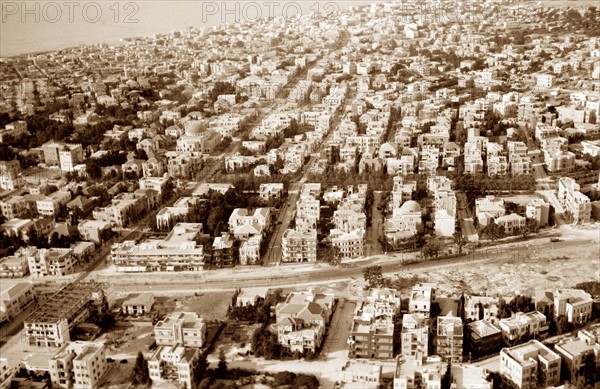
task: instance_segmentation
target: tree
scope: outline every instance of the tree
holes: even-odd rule
[[[517,295],[507,304],[512,313],[523,312],[527,313],[535,310],[535,304],[533,301],[532,297],[523,295]]]
[[[575,328],[573,324],[569,322],[567,317],[561,314],[556,322],[557,334],[559,335],[571,332]]]
[[[341,264],[341,255],[339,247],[328,244],[326,247],[317,249],[317,259],[320,261],[325,262],[333,266]]]
[[[508,305],[504,299],[500,297],[498,307],[498,313],[497,315],[499,319],[507,318],[511,317],[512,312],[511,311]]]
[[[282,371],[284,372],[279,372],[275,374],[274,378],[274,382],[276,386],[288,385],[292,385],[294,381],[296,378],[296,374],[292,372],[286,371]]]
[[[500,225],[496,224],[494,220],[488,220],[487,224],[481,231],[482,236],[493,241],[506,237],[506,233],[504,227]]]
[[[220,378],[225,378],[227,373],[227,364],[225,354],[223,349],[220,349],[219,356],[219,360],[216,372],[217,377]]]
[[[28,233],[28,238],[29,244],[38,248],[49,248],[50,246],[48,241],[48,237],[44,235],[40,235],[37,230],[36,230],[32,227],[31,227]]]
[[[382,286],[383,282],[382,266],[377,265],[367,267],[363,271],[363,275],[365,280],[368,284],[369,288],[376,288]]]
[[[205,377],[208,365],[206,357],[207,356],[203,353],[202,353],[192,368],[192,374],[193,380],[197,386],[198,385],[201,384],[200,383]]]
[[[455,244],[457,244],[459,248],[459,253],[463,254],[462,253],[462,249],[465,244],[465,239],[461,230],[460,229],[456,229],[453,235],[454,240]]]
[[[137,159],[144,160],[148,160],[148,157],[146,152],[144,149],[140,148],[141,149],[136,149],[134,152],[134,158]]]
[[[319,389],[319,382],[317,378],[313,375],[309,375],[300,373],[295,378],[292,385],[292,389]]]
[[[600,382],[600,371],[596,369],[596,363],[595,356],[593,352],[588,352],[583,357],[582,364],[580,369],[579,374],[584,380],[587,385],[593,385],[598,382]]]
[[[539,228],[539,223],[534,219],[527,219],[526,223],[522,230],[522,235],[525,237],[531,234],[535,234],[539,232],[540,226]]]
[[[144,354],[140,351],[137,356],[134,367],[132,373],[132,384],[137,385],[146,385],[151,383],[149,376],[149,371],[147,362],[143,355]]]
[[[443,389],[449,389],[451,388],[452,380],[451,375],[452,377],[451,371],[452,363],[451,365],[451,360],[448,360],[446,372],[442,378],[441,387]]]
[[[436,258],[439,256],[440,252],[443,248],[443,244],[442,243],[439,239],[433,238],[428,241],[422,248],[422,252],[425,258]]]

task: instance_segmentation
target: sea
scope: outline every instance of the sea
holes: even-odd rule
[[[105,43],[113,45],[118,44],[125,38],[144,37],[159,33],[167,33],[174,30],[184,30],[189,27],[210,27],[225,23],[252,22],[270,17],[282,16],[292,18],[296,15],[310,15],[316,19],[332,18],[335,12],[344,10],[352,6],[368,4],[368,1],[358,0],[329,1],[325,0],[261,0],[251,1],[217,0],[213,1],[193,0],[145,0],[137,1],[97,0],[93,1],[61,0],[50,1],[20,0],[0,0],[1,11],[0,30],[0,58],[62,49],[87,44]]]

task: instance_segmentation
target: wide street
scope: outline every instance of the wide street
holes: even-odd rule
[[[390,253],[386,255],[380,255],[361,260],[350,261],[336,267],[324,263],[283,265],[266,267],[252,267],[204,271],[196,273],[176,274],[165,273],[119,274],[110,268],[93,271],[89,277],[99,281],[110,281],[117,292],[132,292],[151,291],[155,293],[165,293],[199,291],[230,291],[240,288],[265,287],[308,287],[316,285],[324,285],[347,281],[362,277],[363,271],[367,266],[380,265],[384,274],[396,274],[404,271],[424,273],[445,268],[459,267],[468,264],[479,264],[488,262],[514,260],[526,260],[533,255],[550,257],[557,248],[598,247],[597,235],[593,241],[577,239],[565,240],[558,242],[551,242],[549,237],[532,238],[524,242],[505,243],[475,251],[463,256],[410,263],[418,258],[419,253]]]

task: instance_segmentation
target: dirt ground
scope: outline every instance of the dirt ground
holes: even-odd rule
[[[422,272],[403,272],[402,276],[407,277],[415,274],[426,278],[428,282],[436,283],[440,295],[455,296],[463,292],[482,295],[511,297],[520,294],[534,295],[536,288],[552,289],[573,287],[580,282],[600,280],[600,225],[593,225],[586,228],[567,226],[560,226],[561,241],[539,245],[532,244],[528,246],[526,242],[518,247],[490,249],[490,260],[486,262],[472,263],[450,266],[441,266],[437,270]],[[364,280],[358,276],[351,284],[349,289],[356,293],[364,288]]]
[[[189,311],[198,313],[205,321],[221,321],[226,319],[227,311],[231,303],[233,292],[218,292],[220,293],[197,292],[196,295],[182,295],[170,297],[155,296],[155,306],[152,308],[162,317],[174,311]]]
[[[222,333],[212,353],[213,358],[209,357],[215,364],[218,360],[218,356],[221,349],[223,350],[228,361],[244,360],[247,352],[251,350],[251,346],[252,336],[257,329],[260,328],[261,324],[246,325],[240,324],[229,323]]]

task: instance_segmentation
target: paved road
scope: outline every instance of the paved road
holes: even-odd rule
[[[279,212],[277,220],[277,224],[274,229],[272,234],[267,253],[263,260],[263,265],[272,265],[281,263],[282,253],[282,238],[285,231],[289,227],[294,211],[290,211],[290,203],[295,211],[295,205],[299,197],[299,191],[300,183],[292,183],[288,191],[289,195],[287,201],[282,206]]]
[[[143,275],[125,274],[96,275],[95,279],[110,281],[114,286],[116,291],[127,292],[140,292],[144,291],[163,292],[176,291],[187,292],[200,290],[229,291],[239,288],[268,287],[303,287],[349,281],[354,278],[361,277],[364,269],[375,264],[381,266],[384,274],[395,274],[402,271],[419,272],[462,266],[468,263],[481,263],[529,258],[534,250],[538,255],[543,253],[550,254],[556,248],[582,246],[582,241],[565,241],[549,244],[548,237],[532,239],[526,242],[502,244],[458,257],[403,264],[402,257],[412,260],[417,257],[418,253],[382,256],[337,267],[333,267],[323,264],[294,265],[289,267],[244,269],[233,273],[229,270],[216,270],[199,274],[180,274],[148,273]]]
[[[276,227],[271,237],[269,245],[268,253],[263,260],[263,265],[281,264],[282,252],[282,238],[285,230],[289,228],[291,217],[295,214],[297,202],[299,198],[299,193],[302,184],[306,183],[313,164],[317,161],[318,158],[314,153],[302,168],[302,175],[299,181],[291,184],[288,191],[290,195],[287,200],[285,206],[280,211],[278,221],[282,221]],[[334,115],[330,129],[327,135],[320,144],[326,144],[326,143],[340,123],[347,103],[355,91],[349,89],[346,98]]]

